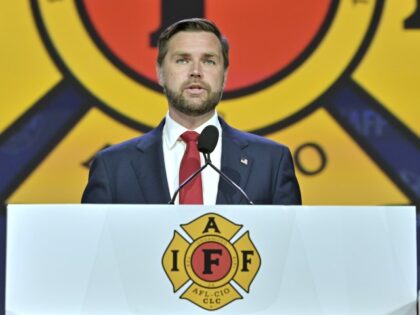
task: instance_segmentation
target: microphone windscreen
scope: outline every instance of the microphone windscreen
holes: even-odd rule
[[[205,127],[201,133],[198,139],[198,150],[203,153],[208,154],[212,152],[215,148],[217,144],[219,136],[219,132],[217,128],[213,125],[208,125],[210,126]]]

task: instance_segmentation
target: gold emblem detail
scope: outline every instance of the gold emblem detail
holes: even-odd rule
[[[261,261],[259,254],[251,240],[248,231],[244,233],[233,242],[232,240],[242,227],[215,213],[209,213],[181,226],[185,233],[191,238],[192,242],[187,241],[181,234],[176,231],[162,258],[163,267],[172,284],[174,293],[185,286],[185,290],[179,298],[185,299],[207,310],[217,310],[238,299],[244,298],[238,290],[240,288],[249,294],[250,286],[260,267]]]

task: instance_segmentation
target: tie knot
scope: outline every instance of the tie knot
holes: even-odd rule
[[[199,135],[197,132],[193,131],[186,131],[181,135],[181,139],[185,142],[187,143],[190,142],[197,142]]]

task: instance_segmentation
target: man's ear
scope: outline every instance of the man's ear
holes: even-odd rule
[[[228,68],[227,67],[224,71],[223,85],[223,89],[224,89],[227,81],[228,72]]]
[[[156,63],[156,67],[155,67],[158,80],[159,85],[163,87],[164,85],[164,83],[162,71],[163,71],[161,67],[162,66],[158,66],[160,65]]]

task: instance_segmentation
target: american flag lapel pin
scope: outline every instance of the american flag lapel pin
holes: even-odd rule
[[[240,161],[243,165],[248,165],[248,159],[246,158],[241,158]]]

